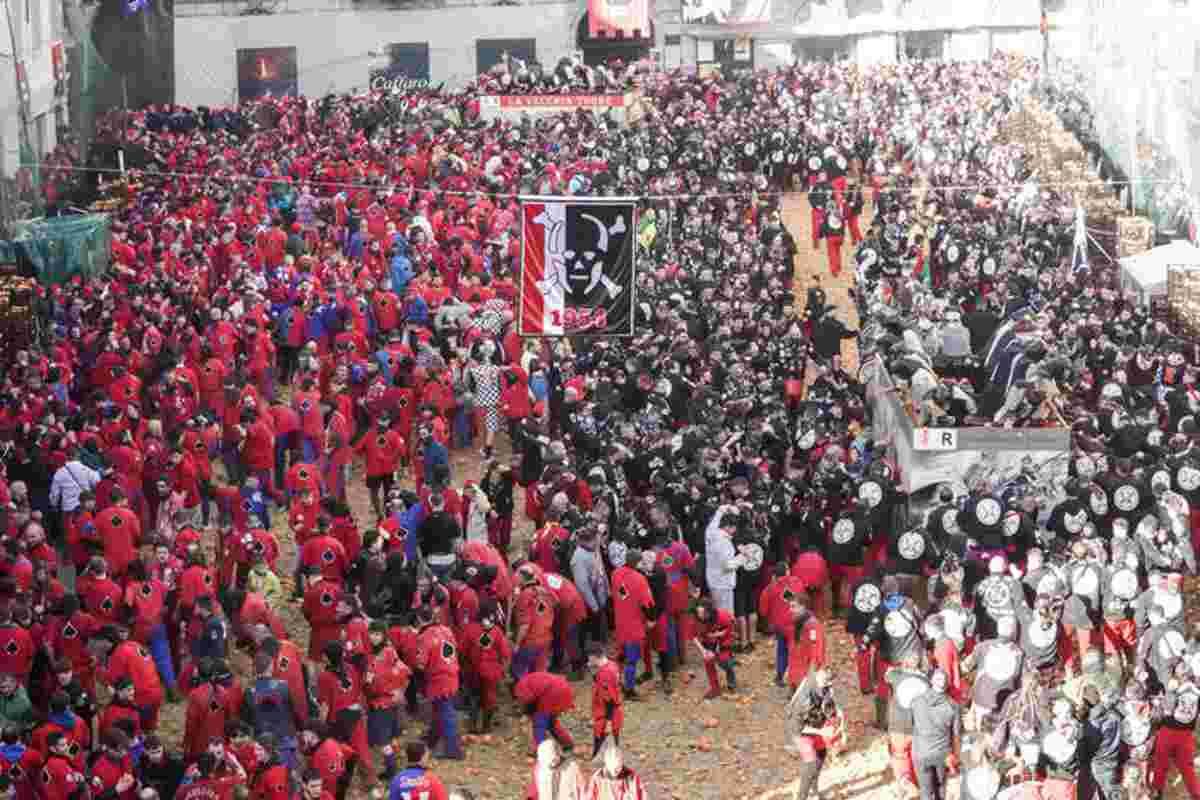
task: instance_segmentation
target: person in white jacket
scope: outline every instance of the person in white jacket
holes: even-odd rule
[[[706,569],[706,581],[715,607],[734,613],[734,593],[737,571],[743,562],[742,556],[738,554],[732,540],[742,520],[735,506],[724,505],[719,507],[707,526],[705,559]]]

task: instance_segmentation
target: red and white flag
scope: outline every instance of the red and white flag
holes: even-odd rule
[[[518,329],[521,336],[632,336],[634,324],[634,288],[636,245],[636,202],[631,200],[591,199],[572,197],[529,198],[522,201],[522,267]]]

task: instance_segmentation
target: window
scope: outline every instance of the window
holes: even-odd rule
[[[382,77],[394,80],[417,81],[428,81],[431,77],[429,46],[427,42],[418,43],[394,43],[387,45],[388,65],[375,73],[372,77]]]
[[[904,46],[904,55],[909,59],[938,59],[943,57],[947,34],[940,31],[916,31],[903,34]]]
[[[476,41],[477,59],[477,74],[482,74],[488,71],[503,59],[504,55],[519,59],[529,63],[536,61],[536,39],[480,39]]]

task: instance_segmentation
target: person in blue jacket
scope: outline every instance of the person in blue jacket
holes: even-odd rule
[[[414,273],[410,255],[411,249],[408,241],[402,233],[395,233],[392,242],[392,254],[390,266],[391,289],[397,297],[404,297],[407,287],[414,277]]]
[[[405,319],[408,324],[420,327],[429,327],[430,323],[430,314],[428,305],[422,296],[414,295],[409,301],[406,307]]]

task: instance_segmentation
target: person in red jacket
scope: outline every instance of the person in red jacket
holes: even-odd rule
[[[118,722],[124,720],[129,720],[132,724],[135,735],[140,735],[140,714],[135,703],[133,682],[127,678],[122,678],[113,687],[114,692],[112,702],[106,706],[100,716],[98,724],[98,732],[103,737],[110,731],[115,730]]]
[[[604,740],[610,732],[614,742],[619,742],[624,717],[621,672],[619,666],[609,658],[603,646],[597,643],[588,658],[589,671],[594,675],[592,695],[593,759],[597,756]]]
[[[698,625],[694,642],[702,657],[709,682],[709,690],[704,699],[714,699],[721,696],[721,688],[717,670],[718,666],[725,672],[729,691],[734,692],[738,689],[733,665],[734,619],[732,613],[726,610],[714,608],[711,599],[705,598],[699,604],[694,612]]]
[[[246,408],[242,411],[239,426],[239,450],[245,476],[257,477],[259,486],[267,493],[273,497],[277,496],[277,488],[274,483],[275,453],[275,435],[271,414],[260,414],[257,409]]]
[[[352,455],[353,419],[339,404],[334,404],[324,416],[323,444],[321,466],[325,490],[331,496],[342,502],[346,500],[345,490],[349,463]],[[350,399],[344,396],[335,397],[335,403]]]
[[[351,564],[351,559],[344,545],[330,532],[331,522],[327,516],[318,516],[316,535],[304,542],[299,555],[300,564],[302,569],[316,570],[326,581],[343,582]]]
[[[189,521],[195,525],[198,519],[206,525],[208,511],[201,482],[211,482],[211,465],[209,465],[207,473],[202,476],[194,455],[180,441],[167,457],[170,471],[167,477],[171,490],[183,494],[183,509],[189,512]]]
[[[198,682],[188,693],[182,751],[188,762],[197,759],[206,750],[211,739],[222,736],[227,723],[240,718],[243,693],[225,664],[203,657],[197,665]]]
[[[41,643],[35,641],[29,631],[13,621],[13,608],[0,606],[0,674],[11,675],[23,686],[29,687],[29,680],[35,654]]]
[[[307,464],[316,464],[321,454],[324,437],[324,424],[321,412],[321,394],[314,379],[306,378],[301,382],[300,389],[292,394],[292,407],[300,417],[301,451],[303,462]]]
[[[383,774],[390,776],[395,772],[397,759],[393,744],[403,731],[403,727],[400,715],[405,693],[411,677],[411,670],[401,659],[389,640],[387,623],[382,620],[373,620],[368,628],[371,651],[367,654],[364,681],[367,710],[367,728],[368,742],[371,747],[382,747],[385,765]]]
[[[93,641],[93,645],[104,666],[99,675],[100,679],[111,686],[123,677],[127,677],[133,682],[143,730],[154,731],[157,727],[159,710],[164,700],[164,693],[157,669],[149,652],[144,646],[128,638],[128,629],[124,629],[126,635],[122,636],[117,626],[105,626]]]
[[[137,785],[133,763],[129,753],[130,738],[122,731],[114,729],[105,734],[103,750],[91,765],[91,788],[94,797],[113,797],[117,800],[132,800],[136,797]]]
[[[324,643],[340,640],[341,634],[338,606],[344,592],[341,583],[324,579],[320,572],[309,566],[304,569],[306,576],[302,607],[302,611],[311,628],[309,648],[309,658],[316,660],[322,658]]]
[[[369,491],[372,508],[378,518],[382,519],[384,515],[383,498],[387,497],[394,483],[394,475],[399,466],[401,457],[405,451],[405,443],[403,437],[397,431],[390,429],[391,419],[385,415],[376,419],[376,429],[364,435],[354,449],[365,456],[366,485]]]
[[[41,797],[45,800],[72,800],[81,796],[86,792],[86,778],[72,759],[70,753],[70,741],[63,733],[56,731],[49,734],[46,740],[46,758],[41,775]]]
[[[578,680],[586,664],[586,656],[583,652],[580,637],[582,623],[588,618],[588,610],[582,595],[572,581],[562,575],[552,572],[546,572],[543,576],[544,585],[555,595],[557,606],[552,657],[552,671],[562,671],[569,668],[571,680]]]
[[[299,459],[300,448],[299,439],[300,417],[291,406],[277,403],[271,406],[270,411],[272,426],[275,435],[274,460],[275,473],[274,484],[277,492],[282,492],[285,487],[285,479],[289,463],[296,463]]]
[[[536,565],[525,564],[517,569],[517,577],[520,584],[513,606],[513,615],[516,621],[516,634],[514,638],[516,649],[511,666],[513,681],[518,681],[531,671],[543,671],[548,665],[549,647],[552,643],[556,601],[553,594],[543,586]]]
[[[0,774],[9,779],[15,791],[7,800],[35,800],[39,797],[38,790],[38,780],[44,760],[43,754],[22,742],[20,729],[14,725],[6,725],[3,730],[0,752]]]
[[[130,580],[125,589],[124,600],[125,618],[133,630],[133,638],[147,645],[159,670],[160,676],[169,692],[175,689],[175,675],[165,623],[168,587],[160,580],[149,576],[144,562],[136,560],[130,564],[128,572]]]
[[[107,561],[102,557],[96,556],[89,560],[87,570],[77,581],[76,589],[84,609],[102,623],[116,622],[119,618],[123,599],[123,591],[120,585],[109,577]]]
[[[811,671],[823,669],[827,666],[826,641],[824,626],[819,618],[808,609],[806,596],[801,595],[793,598],[789,603],[792,631],[788,673],[788,683],[794,691]]]
[[[257,742],[262,747],[264,754],[252,784],[250,795],[253,800],[293,800],[291,771],[281,758],[278,751],[278,740],[273,733],[265,732],[258,737]],[[318,776],[318,786],[322,792],[323,787]]]
[[[110,575],[115,580],[119,582],[123,577],[128,566],[136,557],[141,537],[141,521],[129,506],[128,498],[121,492],[113,492],[114,505],[98,512],[95,521],[97,534],[102,544]]]
[[[513,690],[514,699],[523,707],[525,714],[531,717],[531,727],[532,751],[536,751],[537,747],[548,735],[552,735],[564,749],[574,748],[573,739],[559,718],[561,714],[574,708],[573,689],[565,677],[547,672],[530,672],[517,682]]]
[[[338,800],[343,800],[353,776],[353,750],[347,743],[335,726],[315,722],[302,735],[302,747],[307,755],[308,770],[303,774],[302,781],[306,789],[313,784],[314,780],[320,780],[323,792]]]
[[[188,769],[185,774],[186,783],[179,788],[175,796],[176,800],[233,800],[236,787],[246,783],[248,776],[231,752],[225,749],[220,763],[217,756],[207,750]]]
[[[363,713],[365,702],[365,673],[366,655],[352,653],[342,641],[325,642],[322,653],[325,665],[317,680],[317,697],[318,707],[326,723],[338,728],[347,735],[338,737],[348,742],[359,764],[365,768],[368,783],[374,783],[374,772],[366,725],[366,719]]]
[[[497,704],[497,688],[512,657],[512,648],[504,630],[502,615],[499,606],[492,597],[481,600],[476,621],[469,622],[463,629],[462,639],[467,667],[467,681],[473,696],[473,708],[477,715],[473,721],[473,728],[475,733],[486,733],[491,729]]]
[[[943,614],[933,614],[926,620],[925,631],[932,647],[931,658],[934,666],[942,670],[947,676],[946,694],[955,702],[961,705],[964,701],[965,688],[962,679],[959,650],[955,641],[947,634]]]
[[[438,757],[456,760],[464,759],[458,733],[458,721],[455,699],[459,689],[459,676],[458,645],[453,633],[447,626],[436,623],[434,610],[428,606],[421,606],[417,613],[420,629],[417,657],[413,669],[424,673],[425,693],[433,706],[433,714],[426,740],[434,745],[441,741],[444,747]]]
[[[776,639],[775,673],[777,686],[784,687],[793,641],[793,631],[791,605],[793,600],[806,594],[807,588],[803,580],[790,574],[787,563],[781,562],[775,565],[774,575],[770,583],[765,587],[760,596],[758,608],[759,616],[767,621]]]
[[[616,643],[620,649],[624,665],[624,695],[630,699],[637,699],[636,686],[638,664],[642,657],[642,648],[645,641],[648,628],[654,625],[657,615],[653,596],[648,580],[637,568],[642,559],[641,551],[627,550],[625,565],[614,569],[611,580],[611,594],[615,624]]]

